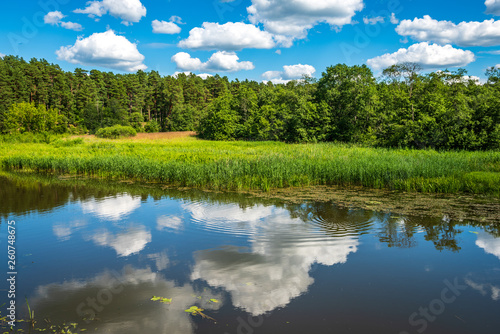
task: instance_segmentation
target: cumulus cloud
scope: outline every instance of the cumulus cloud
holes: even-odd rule
[[[489,46],[500,45],[500,21],[496,21],[492,19],[481,22],[463,22],[456,24],[450,21],[440,21],[433,19],[427,14],[422,19],[416,18],[413,20],[403,20],[396,28],[396,32],[402,36],[408,36],[418,41],[424,41],[428,42],[432,41],[441,44],[452,44],[465,47],[474,46]]]
[[[66,16],[59,11],[48,12],[44,17],[44,23],[47,24],[55,25],[59,24],[61,20]]]
[[[0,54],[0,58],[6,57],[5,56],[5,54],[1,53]]]
[[[255,24],[262,23],[266,30],[274,34],[282,36],[281,43],[285,46],[290,46],[294,39],[301,39],[306,37],[308,30],[312,28],[316,25],[323,22],[335,27],[339,28],[347,24],[351,24],[353,16],[364,8],[363,0],[324,0],[320,1],[298,0],[293,1],[285,0],[252,0],[252,5],[247,8],[250,21]]]
[[[96,215],[101,218],[114,221],[121,220],[141,206],[141,201],[140,197],[134,197],[127,194],[119,195],[111,197],[107,197],[103,199],[96,199],[94,198],[80,202],[83,213],[91,213]]]
[[[70,22],[63,22],[62,19],[66,16],[61,13],[63,12],[57,11],[47,13],[44,17],[44,23],[62,27],[66,29],[77,31],[79,31],[83,30],[83,28],[81,24]]]
[[[243,70],[251,70],[255,68],[252,62],[246,61],[239,62],[239,57],[233,52],[219,51],[212,55],[207,62],[203,62],[198,58],[192,58],[187,52],[180,52],[171,57],[171,61],[175,63],[178,69],[185,71],[196,71],[219,72],[233,72]]]
[[[500,16],[500,0],[486,0],[485,3],[485,4],[487,8],[485,13],[488,14],[497,15],[495,16]]]
[[[126,39],[125,37],[116,35],[111,29],[103,33],[95,33],[86,38],[78,38],[74,45],[70,46],[62,47],[56,52],[59,60],[63,60],[75,64],[80,64],[103,67],[125,71],[134,72],[140,70],[144,70],[147,68],[143,63],[145,57],[139,53],[137,46]]]
[[[110,247],[114,249],[119,257],[124,257],[138,253],[144,249],[149,242],[151,242],[151,233],[143,226],[131,228],[124,232],[119,233],[115,235],[107,230],[106,229],[99,231],[86,239],[91,240],[96,244],[100,246]]]
[[[272,35],[268,32],[260,30],[259,28],[251,24],[247,24],[239,22],[234,23],[230,22],[224,24],[204,22],[201,28],[193,28],[190,32],[188,38],[179,42],[179,47],[191,49],[212,50],[237,51],[245,48],[268,49],[275,47],[275,42]]]
[[[164,21],[154,20],[152,23],[153,33],[160,34],[177,34],[181,32],[181,28],[176,24],[173,22],[168,22]]]
[[[363,18],[363,21],[365,24],[374,25],[378,23],[383,23],[385,22],[385,18],[381,16],[377,16],[379,17],[374,17],[370,18],[366,17]]]
[[[177,216],[161,216],[157,217],[157,229],[161,231],[162,230],[178,230],[182,229],[184,224],[182,218]]]
[[[61,241],[66,241],[70,239],[72,234],[79,230],[87,225],[86,221],[82,220],[76,220],[74,221],[73,221],[68,224],[55,224],[53,227],[53,232],[56,237]]]
[[[397,24],[399,23],[399,19],[397,19],[395,13],[391,13],[390,20],[391,24]]]
[[[347,262],[348,255],[357,251],[359,242],[355,236],[347,236],[335,238],[326,238],[320,231],[314,230],[301,219],[291,217],[289,212],[284,209],[259,205],[244,208],[231,204],[220,205],[198,204],[184,205],[185,210],[191,213],[194,222],[201,225],[205,228],[238,235],[251,235],[249,248],[228,247],[216,250],[204,250],[195,253],[195,263],[191,278],[204,280],[211,286],[221,288],[230,293],[234,306],[239,307],[255,316],[286,306],[293,299],[303,294],[314,281],[309,272],[314,262],[329,266]]]
[[[164,270],[169,266],[170,262],[170,261],[165,251],[162,251],[164,252],[149,254],[148,253],[147,258],[153,260],[155,263],[157,270],[160,271]]]
[[[476,56],[471,51],[454,48],[450,45],[441,46],[424,42],[423,43],[415,44],[409,47],[408,49],[402,48],[391,54],[387,54],[367,60],[367,64],[375,70],[380,70],[402,62],[412,62],[420,64],[425,69],[433,69],[447,67],[454,67],[465,66],[474,61]]]
[[[197,305],[206,310],[206,314],[212,314],[223,305],[224,299],[221,293],[215,293],[207,289],[200,291],[194,288],[191,284],[180,285],[173,281],[164,279],[159,273],[152,272],[151,268],[135,268],[131,266],[127,266],[119,271],[104,270],[93,277],[82,279],[69,279],[64,281],[38,286],[30,303],[39,312],[50,318],[52,324],[59,324],[72,322],[81,323],[83,317],[92,318],[96,315],[98,308],[98,317],[106,321],[98,321],[94,333],[126,334],[151,333],[190,334],[195,332],[195,325],[191,315],[184,311],[193,305]],[[149,301],[153,295],[168,297],[174,299],[170,305]],[[98,307],[94,309],[88,302],[92,298]],[[208,301],[212,298],[218,299],[219,303],[212,303]],[[65,307],[60,305],[73,305],[73,307]],[[140,308],[134,307],[140,304]]]
[[[486,253],[491,254],[499,258],[500,260],[500,238],[496,238],[490,234],[485,232],[480,232],[476,241],[476,245],[484,250]]]
[[[179,74],[186,74],[184,75],[189,76],[193,74],[205,80],[206,79],[209,77],[212,77],[213,75],[206,73],[194,74],[193,72],[189,71],[182,71],[184,72],[176,71],[178,72],[174,72],[173,77],[177,78]]]
[[[104,0],[100,1],[91,1],[87,2],[87,7],[83,9],[78,9],[74,10],[74,13],[88,14],[91,17],[100,17],[108,13],[112,16],[123,19],[122,24],[128,25],[135,22],[139,22],[141,18],[146,16],[147,10],[140,0]]]
[[[292,80],[297,80],[302,78],[305,76],[312,77],[316,71],[314,67],[310,65],[296,64],[298,65],[293,65],[283,66],[283,71],[268,71],[262,74],[262,78],[266,81],[270,81],[275,84],[285,84]]]

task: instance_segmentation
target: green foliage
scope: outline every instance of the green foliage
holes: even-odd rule
[[[122,137],[132,137],[137,135],[137,133],[135,129],[129,126],[127,126],[115,125],[115,126],[103,128],[99,129],[96,133],[96,137],[101,138],[116,139]]]
[[[16,103],[10,106],[9,110],[3,115],[0,127],[2,133],[24,133],[28,132],[35,133],[39,133],[49,131],[61,132],[59,125],[62,118],[61,118],[56,109],[48,109],[43,105],[36,106],[35,103],[30,103],[22,102],[20,103]]]
[[[144,130],[142,124],[144,120],[144,118],[140,112],[135,112],[131,114],[129,118],[129,124],[138,132],[143,132]]]
[[[143,131],[143,122],[147,121],[145,132],[197,130],[202,138],[218,140],[280,141],[290,143],[342,142],[381,147],[399,147],[446,150],[488,150],[500,148],[500,69],[493,67],[486,71],[487,83],[479,84],[469,78],[465,70],[435,72],[422,75],[418,63],[403,63],[394,65],[384,70],[378,83],[367,66],[350,66],[343,64],[328,67],[319,80],[306,79],[277,85],[252,81],[229,81],[227,77],[213,76],[204,80],[194,75],[161,76],[155,71],[122,75],[78,68],[71,72],[63,72],[60,67],[43,60],[32,59],[28,62],[18,57],[6,56],[0,59],[0,130],[2,134],[51,132],[76,134],[95,133],[98,129],[115,125],[130,126],[139,131]]]
[[[213,140],[230,140],[235,138],[236,130],[239,117],[237,113],[231,107],[232,97],[228,94],[224,94],[219,97],[209,105],[207,115],[201,122],[198,131],[201,138]]]
[[[449,193],[463,192],[500,195],[500,151],[475,152],[459,151],[441,152],[425,150],[370,148],[353,145],[328,143],[308,144],[288,144],[272,142],[212,142],[190,139],[183,141],[139,141],[132,143],[128,140],[111,142],[102,141],[64,146],[56,142],[49,144],[24,144],[0,145],[0,162],[3,167],[19,170],[47,172],[57,174],[76,174],[97,177],[167,183],[175,186],[222,190],[260,189],[265,191],[275,188],[320,185],[358,186],[422,192]]]
[[[160,126],[158,122],[154,120],[150,120],[152,121],[147,122],[144,127],[145,132],[150,133],[155,133],[160,131]]]

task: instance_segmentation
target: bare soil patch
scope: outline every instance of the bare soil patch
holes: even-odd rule
[[[126,138],[126,137],[120,139],[124,140],[167,140],[183,138],[196,136],[196,132],[192,131],[183,131],[181,132],[169,132],[147,133],[139,133],[135,136]],[[80,135],[75,137],[85,138],[83,139],[97,138],[93,135]]]

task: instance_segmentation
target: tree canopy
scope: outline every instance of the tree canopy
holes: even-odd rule
[[[343,64],[328,67],[317,81],[310,78],[277,85],[263,82],[230,80],[217,75],[203,79],[195,75],[181,74],[163,77],[156,71],[127,74],[115,74],[96,70],[88,71],[78,68],[71,72],[65,72],[57,65],[35,59],[29,61],[13,56],[0,57],[0,133],[45,132],[95,133],[98,129],[117,125],[134,127],[137,131],[197,131],[202,138],[214,140],[271,140],[287,142],[304,142],[335,141],[389,147],[482,150],[500,148],[500,70],[494,67],[487,70],[488,81],[482,84],[470,78],[464,70],[435,72],[422,74],[419,64],[407,63],[394,65],[384,70],[381,78],[377,79],[366,65],[350,66]]]

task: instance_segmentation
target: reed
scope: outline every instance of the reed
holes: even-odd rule
[[[88,138],[65,145],[58,141],[51,143],[26,143],[20,142],[5,144],[0,143],[0,164],[6,169],[65,174],[75,174],[114,179],[127,179],[167,183],[180,186],[222,190],[269,189],[274,188],[319,185],[363,186],[370,188],[383,188],[408,191],[443,193],[455,193],[462,192],[500,195],[500,151],[477,152],[457,151],[439,152],[431,150],[387,149],[363,147],[354,145],[326,143],[314,144],[287,144],[275,142],[215,142],[187,138],[175,140],[109,140]]]

